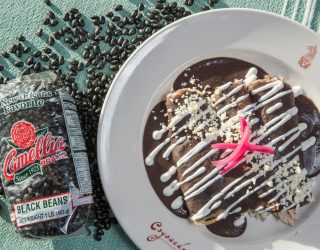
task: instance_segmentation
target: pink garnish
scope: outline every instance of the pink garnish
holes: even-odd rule
[[[247,126],[244,130],[243,135],[237,146],[233,152],[227,157],[221,160],[213,161],[211,163],[216,166],[221,166],[229,163],[238,158],[244,154],[247,148],[247,143],[249,142],[250,136],[250,128],[248,127]]]
[[[251,144],[249,144],[248,147],[249,151],[255,151],[267,153],[274,154],[274,149],[270,147],[257,145]],[[216,149],[234,149],[239,146],[238,145],[237,143],[216,143],[211,146],[211,148]]]
[[[253,144],[250,143],[251,131],[244,117],[240,117],[240,132],[241,138],[238,143],[218,143],[211,145],[211,148],[216,149],[220,149],[233,150],[233,152],[226,157],[220,160],[215,161],[211,161],[212,165],[218,167],[225,166],[220,172],[220,174],[224,174],[239,165],[240,161],[244,158],[245,151],[255,152],[256,151],[270,154],[274,154],[274,149],[270,147]],[[224,155],[226,154],[221,154]]]
[[[245,127],[247,127],[248,126],[246,121],[245,118],[241,117],[239,118],[240,122],[239,120],[240,124],[240,133],[242,134],[244,131]]]

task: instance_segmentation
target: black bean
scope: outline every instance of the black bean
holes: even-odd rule
[[[36,51],[34,52],[33,52],[32,56],[36,57],[40,57],[42,55],[41,51]]]
[[[78,22],[78,26],[80,27],[84,27],[85,26],[85,22],[84,19],[79,19]]]
[[[129,36],[131,36],[135,34],[136,33],[136,29],[135,28],[131,28],[128,33]]]
[[[173,21],[174,19],[175,18],[171,15],[166,15],[165,14],[164,19],[168,21]]]
[[[201,10],[204,11],[210,10],[210,7],[207,5],[203,5],[202,7],[201,5]]]
[[[24,42],[26,40],[24,36],[22,35],[20,35],[17,39],[22,42]]]
[[[151,12],[147,12],[147,14],[146,14],[148,18],[153,19],[155,16],[155,14]]]
[[[22,74],[22,76],[30,74],[31,72],[30,68],[26,68],[28,69],[24,69],[21,74]]]
[[[130,16],[133,18],[135,18],[138,14],[139,13],[137,9],[136,9],[133,11],[132,12]]]
[[[6,51],[4,51],[0,54],[5,58],[9,58],[10,56],[10,54]]]
[[[35,58],[31,57],[27,59],[26,64],[28,65],[32,65],[34,63],[34,59]]]
[[[50,10],[47,14],[50,19],[55,19],[55,14],[51,11]]]
[[[52,60],[54,61],[51,61],[50,65],[53,66],[58,66],[59,64],[57,60]]]
[[[109,67],[111,71],[117,71],[119,68],[119,66],[117,65],[110,65]]]
[[[105,17],[104,16],[100,16],[99,20],[100,24],[104,24],[105,22]]]
[[[44,0],[44,2],[47,6],[51,6],[51,1],[49,0]]]
[[[63,65],[64,63],[64,57],[63,56],[59,56],[58,61],[59,65]]]
[[[78,64],[77,69],[78,71],[82,71],[84,69],[84,65],[82,61],[81,63]]]
[[[63,18],[64,21],[68,21],[70,18],[70,13],[68,12],[66,13],[65,14]]]
[[[113,23],[109,22],[108,24],[108,28],[111,30],[114,30],[116,27]]]
[[[116,5],[114,9],[116,10],[114,11],[120,11],[124,8],[123,7],[121,4],[117,4],[119,5]]]
[[[3,71],[4,70],[4,66],[2,65],[0,65],[0,71]]]
[[[45,20],[44,18],[43,24],[46,25],[50,24],[50,18],[46,18]]]
[[[15,55],[20,58],[21,56],[22,58],[22,51],[20,50],[16,50]]]
[[[114,13],[111,11],[107,13],[106,16],[110,18],[110,17],[114,16]]]
[[[48,62],[49,60],[48,56],[44,55],[42,55],[41,58],[42,61]]]
[[[147,38],[143,35],[138,35],[138,39],[141,41],[143,41]]]
[[[101,241],[102,238],[101,235],[95,234],[94,233],[93,238],[97,241]]]
[[[75,80],[75,78],[68,76],[67,76],[65,80],[67,82],[74,82]]]
[[[33,68],[35,71],[39,71],[41,67],[41,65],[38,61],[36,64],[35,63]]]
[[[54,38],[53,37],[49,37],[47,41],[47,43],[49,46],[53,46],[55,42]]]
[[[145,35],[145,30],[141,28],[141,29],[138,30],[138,33],[143,35],[144,33]]]
[[[77,60],[73,60],[69,63],[72,65],[77,66],[79,63],[79,61]]]
[[[120,30],[116,30],[115,32],[114,30],[114,35],[118,37],[118,36],[122,35],[122,31]]]
[[[115,55],[118,51],[118,46],[117,48],[116,46],[112,48],[110,52],[111,57],[112,56]]]
[[[72,35],[75,39],[76,38],[79,36],[79,29],[77,28],[73,28],[71,29]]]
[[[79,10],[76,8],[72,8],[71,7],[70,12],[75,14],[79,13]]]
[[[99,20],[95,19],[94,19],[92,23],[97,26],[100,25],[100,24]]]
[[[104,235],[104,231],[101,229],[97,229],[96,232],[97,235],[102,235],[100,236]]]
[[[79,20],[76,19],[72,20],[71,25],[73,28],[74,28],[78,26],[78,21]]]
[[[96,27],[96,28],[94,32],[96,35],[100,34],[101,30],[102,32],[102,28],[103,27],[100,26]]]
[[[142,11],[146,8],[145,7],[143,3],[141,3],[138,5],[138,9],[141,11]]]
[[[22,67],[23,67],[24,63],[21,61],[16,61],[14,64],[14,66],[19,68]]]
[[[69,72],[69,76],[72,76],[73,77],[77,75],[77,71],[75,70],[70,70]]]
[[[122,19],[118,16],[114,16],[110,19],[114,22],[116,22],[121,20]]]
[[[96,54],[100,52],[100,47],[98,45],[94,45],[93,48],[94,53],[96,53]]]
[[[50,47],[46,47],[42,50],[47,54],[48,54],[52,52],[52,49],[48,48]]]
[[[88,59],[90,52],[87,50],[85,50],[82,55],[82,56],[84,59]]]
[[[54,19],[53,21],[53,18],[50,22],[50,26],[54,27],[55,26],[58,24],[58,20]]]
[[[104,66],[102,63],[98,63],[97,65],[97,69],[101,70],[102,68],[103,70]]]
[[[110,63],[113,65],[115,65],[119,64],[119,60],[112,60]]]
[[[81,42],[82,43],[86,43],[87,42],[87,38],[84,36],[80,35],[79,38]]]
[[[160,10],[163,9],[163,5],[161,3],[157,3],[155,6],[155,8]]]
[[[150,34],[151,34],[152,30],[152,28],[148,27],[146,28],[145,29],[145,33]]]
[[[67,36],[64,40],[64,42],[69,44],[73,43],[73,39],[68,37]]]
[[[57,31],[52,33],[54,34],[53,35],[56,40],[59,40],[61,37],[60,33]]]

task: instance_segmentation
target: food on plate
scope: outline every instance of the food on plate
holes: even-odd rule
[[[170,93],[151,111],[145,127],[143,146],[146,170],[153,188],[165,206],[179,217],[188,218],[196,224],[207,226],[210,231],[221,236],[232,237],[241,235],[246,227],[246,218],[248,214],[263,218],[270,213],[286,224],[293,225],[298,217],[295,211],[313,201],[312,191],[313,179],[320,171],[319,154],[319,111],[312,101],[304,95],[302,87],[289,85],[281,76],[272,76],[256,65],[233,58],[212,58],[195,64],[183,71],[177,78]]]

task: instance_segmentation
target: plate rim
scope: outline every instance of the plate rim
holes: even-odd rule
[[[213,14],[217,12],[229,13],[236,12],[247,12],[254,13],[258,15],[264,15],[273,17],[301,28],[306,32],[320,40],[319,35],[313,30],[309,28],[297,21],[293,20],[289,18],[276,13],[263,10],[256,9],[250,8],[223,8],[219,9],[215,9],[192,14],[186,17],[180,19],[164,27],[152,35],[143,42],[128,58],[116,74],[110,86],[102,106],[98,125],[97,142],[96,141],[97,149],[97,154],[99,173],[102,186],[107,199],[111,209],[118,221],[123,230],[134,244],[141,249],[143,249],[139,242],[135,240],[134,234],[133,236],[130,231],[126,229],[125,223],[121,221],[120,217],[117,213],[109,199],[110,195],[108,191],[106,180],[102,176],[108,172],[107,169],[111,169],[107,165],[102,166],[103,158],[105,158],[106,153],[102,151],[103,138],[102,137],[103,124],[106,122],[107,112],[109,105],[110,98],[114,92],[116,84],[123,73],[136,55],[137,54],[154,39],[156,39],[158,35],[170,29],[174,26],[185,21],[196,17],[202,15],[209,14]]]

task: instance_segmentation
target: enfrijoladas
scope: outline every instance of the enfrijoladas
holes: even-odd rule
[[[198,63],[186,69],[177,77],[172,90],[151,112],[145,127],[143,146],[146,170],[153,187],[163,204],[177,216],[190,219],[196,224],[205,225],[214,233],[222,236],[233,237],[241,235],[246,227],[246,218],[247,214],[264,217],[268,214],[272,214],[288,225],[293,225],[297,217],[296,211],[313,200],[311,191],[314,178],[320,170],[318,149],[320,126],[320,114],[313,102],[305,96],[302,87],[288,85],[281,76],[271,76],[259,67],[250,63],[231,58],[213,58]]]

